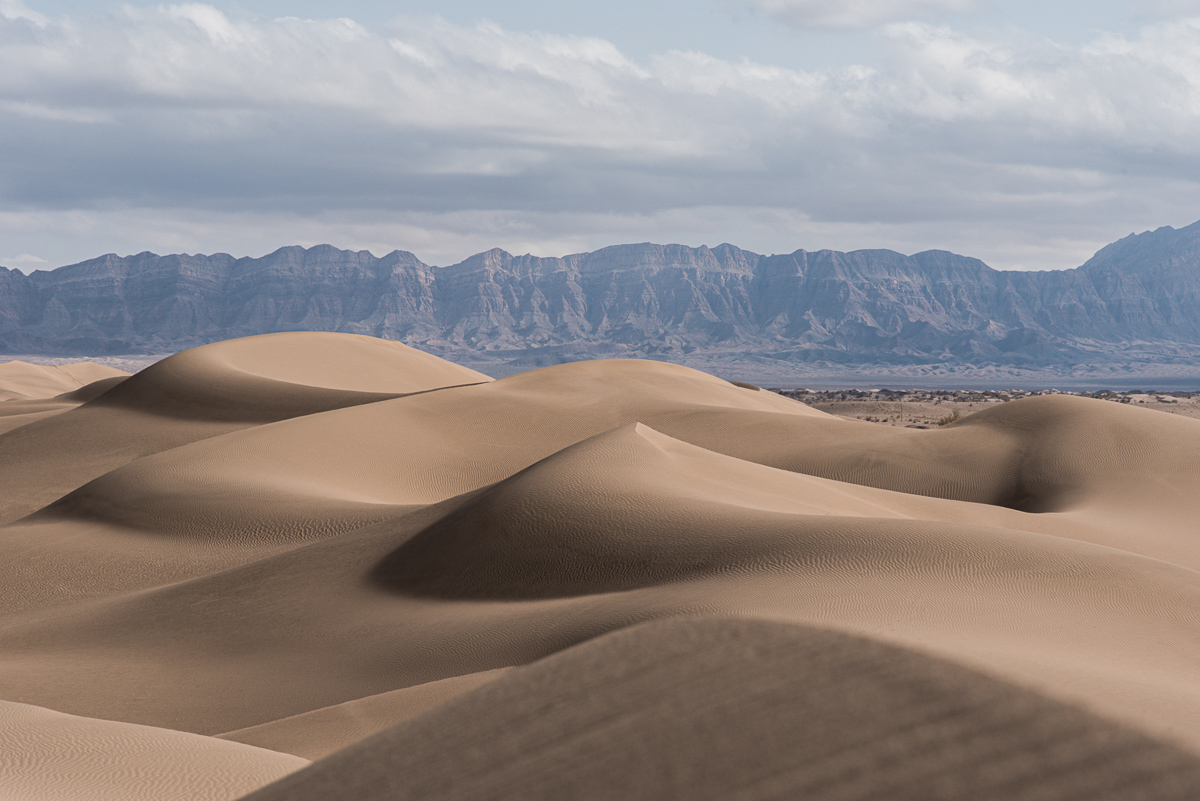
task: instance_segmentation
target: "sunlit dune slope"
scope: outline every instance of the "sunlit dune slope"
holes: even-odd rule
[[[31,365],[20,362],[0,363],[0,435],[30,423],[66,412],[110,389],[129,376],[124,372],[99,365],[84,363],[59,367]]]
[[[82,718],[22,704],[0,701],[0,797],[23,801],[229,801],[304,767],[308,761],[294,756],[187,733],[111,721]]]
[[[88,362],[56,366],[30,364],[19,361],[0,362],[0,401],[42,399],[55,397],[103,379],[127,377],[127,373],[113,368]]]
[[[0,523],[17,519],[96,477],[139,457],[252,425],[454,385],[491,380],[485,376],[396,343],[355,335],[320,333],[293,333],[252,337],[195,348],[160,361],[80,407],[51,418],[30,423],[0,437],[0,484],[7,488],[0,502]],[[310,382],[298,381],[296,362],[310,363]]]
[[[355,335],[306,332],[294,332],[236,339],[192,349],[155,363],[97,400],[99,406],[141,410],[154,415],[196,420],[263,423],[448,386],[491,381],[487,376],[434,357],[400,343]]]

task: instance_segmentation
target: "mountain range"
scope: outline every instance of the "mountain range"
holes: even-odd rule
[[[1164,227],[1115,241],[1077,269],[1049,271],[995,271],[980,260],[936,250],[908,256],[888,250],[804,251],[766,257],[725,244],[713,248],[647,244],[621,245],[559,258],[515,256],[497,248],[441,268],[399,249],[383,257],[328,246],[286,247],[258,259],[226,255],[109,255],[32,275],[0,267],[0,353],[81,356],[166,353],[237,336],[280,331],[339,331],[394,339],[462,363],[513,369],[601,356],[645,357],[755,372],[935,366],[1032,370],[1167,368],[1200,365],[1200,221],[1182,229]]]

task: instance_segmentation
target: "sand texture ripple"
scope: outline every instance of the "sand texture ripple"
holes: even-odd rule
[[[233,340],[176,354],[132,376],[87,366],[0,365],[0,799],[766,799],[1196,799],[1200,788],[1200,420],[1081,397],[1037,396],[996,404],[938,429],[904,429],[830,415],[784,397],[672,364],[622,359],[562,364],[495,380],[396,343],[343,334],[293,333]]]

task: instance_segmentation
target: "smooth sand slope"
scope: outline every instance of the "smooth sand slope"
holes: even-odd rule
[[[92,801],[172,801],[176,799],[201,799],[205,801],[231,801],[307,765],[305,759],[192,734],[125,723],[76,717],[22,704],[0,701],[0,798],[27,801],[64,801],[83,798]]]
[[[80,407],[49,419],[39,420],[0,436],[0,485],[7,488],[0,505],[0,523],[20,518],[92,479],[141,456],[249,426],[454,385],[491,380],[485,376],[393,342],[343,334],[297,333],[268,335],[224,342],[190,350],[160,361]],[[311,363],[309,382],[296,381],[296,362]],[[365,376],[347,380],[347,372]]]
[[[0,401],[17,400],[47,399],[68,393],[100,380],[127,377],[128,373],[113,368],[87,362],[57,366],[27,364],[20,361],[0,362]]]
[[[353,797],[490,798],[588,797],[1200,798],[1194,761],[1200,750],[1200,421],[1076,397],[1036,397],[999,405],[938,430],[897,429],[833,417],[796,402],[671,364],[616,360],[553,366],[495,381],[396,344],[338,334],[279,334],[211,345],[174,356],[59,413],[0,435],[0,612],[0,699],[88,718],[170,730],[318,761],[261,798],[331,797],[329,787],[355,786]]]
[[[509,672],[512,668],[501,668],[443,679],[354,700],[260,725],[218,735],[220,739],[235,741],[312,759],[320,759],[364,739],[373,734],[442,704],[450,699],[474,689]]]
[[[89,363],[82,363],[57,367],[36,365],[13,361],[0,364],[0,435],[30,423],[66,412],[96,397],[127,378],[128,374],[115,369]]]
[[[187,443],[287,417],[429,391],[442,386],[491,380],[484,376],[396,343],[352,335],[305,333],[256,337],[211,345],[169,357],[95,397],[72,395],[70,411],[17,428],[0,437],[0,521],[12,521],[37,510],[91,480],[144,455],[171,449]],[[247,551],[207,538],[169,540],[139,536],[128,542],[128,532],[89,521],[81,526],[33,525],[0,530],[10,581],[0,581],[0,610],[158,583],[217,569],[278,549],[277,528],[262,533],[253,508],[237,510],[187,488],[182,497],[167,501],[178,513],[214,516],[260,532]],[[351,509],[336,518],[320,514],[304,496],[291,499],[287,512],[298,525],[285,536],[283,545],[379,519],[379,509]],[[309,383],[295,381],[297,363],[311,364]],[[111,503],[136,512],[136,498],[112,498]]]

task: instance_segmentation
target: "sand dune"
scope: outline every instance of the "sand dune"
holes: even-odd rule
[[[18,519],[91,480],[137,458],[249,426],[450,386],[490,380],[484,375],[445,362],[397,343],[344,334],[298,333],[233,340],[190,350],[160,361],[80,407],[49,419],[39,420],[0,436],[0,484],[8,488],[0,504],[0,523]],[[291,364],[316,352],[311,383],[288,380],[295,377]],[[349,378],[355,372],[371,378]]]
[[[129,375],[118,370],[89,363],[83,363],[58,367],[34,365],[14,361],[0,364],[0,435],[30,423],[60,414],[93,399],[125,379]]]
[[[191,742],[262,748],[319,761],[259,797],[331,797],[329,788],[354,785],[357,798],[770,797],[1007,798],[1197,797],[1200,742],[1200,500],[1200,421],[1077,397],[1034,397],[999,405],[937,430],[900,429],[837,418],[773,394],[665,363],[612,360],[549,367],[495,381],[396,344],[344,335],[280,334],[211,345],[171,357],[122,382],[80,391],[0,439],[0,700],[199,738]],[[36,769],[4,768],[36,784]]]
[[[0,797],[28,801],[79,799],[123,801],[166,801],[173,799],[233,800],[307,765],[307,760],[258,748],[239,745],[197,735],[118,722],[82,718],[22,704],[0,701]]]
[[[760,622],[710,620],[662,622],[628,629],[564,651],[345,750],[249,797],[254,801],[303,801],[339,797],[362,799],[665,799],[887,798],[932,801],[939,799],[1190,799],[1200,788],[1200,759],[1093,716],[949,664],[859,638],[801,627]]]
[[[356,335],[300,332],[259,336],[226,341],[186,351],[155,363],[97,400],[99,406],[141,410],[149,414],[193,420],[263,423],[450,386],[491,381],[488,377],[397,343]]]
[[[56,366],[30,364],[19,361],[0,362],[0,401],[16,399],[25,400],[51,398],[71,392],[91,383],[105,379],[128,377],[127,373],[113,368],[87,362]]]
[[[508,672],[512,668],[499,668],[494,670],[443,679],[354,700],[264,724],[218,735],[218,738],[249,744],[310,759],[320,759],[407,719],[411,718],[491,681]]]

